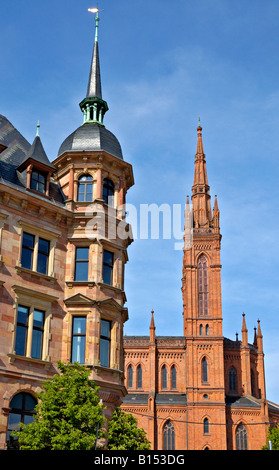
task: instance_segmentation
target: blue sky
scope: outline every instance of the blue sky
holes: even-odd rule
[[[277,246],[279,233],[278,207],[279,195],[279,132],[279,39],[278,30],[279,0],[199,0],[133,0],[103,0],[98,2],[102,10],[99,35],[103,96],[110,108],[103,123],[120,139],[125,160],[134,166],[135,186],[128,192],[128,202],[138,207],[142,204],[184,204],[192,186],[197,134],[196,129],[199,116],[201,120],[211,196],[218,195],[222,240],[222,291],[224,336],[234,339],[237,331],[241,337],[242,313],[246,313],[249,341],[253,342],[254,327],[260,317],[264,341],[267,393],[269,399],[279,403],[278,350],[279,258]],[[83,0],[47,0],[40,2],[33,0],[0,0],[1,42],[0,110],[31,143],[35,138],[37,120],[41,123],[40,135],[49,159],[54,160],[61,142],[83,122],[79,102],[85,97],[94,37],[94,16],[86,11],[96,4]],[[126,292],[130,318],[125,327],[125,334],[149,334],[150,310],[155,310],[156,335],[182,335],[182,298],[181,294],[182,252],[174,250],[174,240],[137,240],[129,247],[129,262],[126,268]]]

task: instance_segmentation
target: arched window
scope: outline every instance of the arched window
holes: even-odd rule
[[[172,366],[171,371],[171,379],[172,389],[176,389],[177,386],[176,381],[177,374],[176,367],[174,366]]]
[[[142,388],[142,368],[140,364],[137,369],[137,388]]]
[[[207,359],[204,357],[202,360],[202,381],[204,382],[208,382],[208,366]]]
[[[199,330],[200,332],[201,337],[203,334],[203,326],[204,325],[200,324]]]
[[[89,202],[93,201],[93,178],[89,175],[84,175],[79,178],[78,183],[78,201],[81,202]]]
[[[162,368],[162,388],[166,389],[167,387],[167,369],[165,365]]]
[[[133,387],[133,367],[130,365],[128,368],[128,387],[131,388]]]
[[[236,370],[232,366],[229,370],[229,390],[232,391],[236,391]]]
[[[206,336],[210,335],[209,334],[209,326],[207,323],[206,328]]]
[[[110,179],[106,178],[105,178],[103,182],[103,199],[105,203],[112,207],[113,207],[114,203],[114,184]]]
[[[209,419],[207,418],[206,417],[203,421],[203,430],[204,434],[209,434]]]
[[[27,393],[23,392],[14,396],[10,403],[10,410],[8,422],[7,441],[7,447],[10,449],[14,449],[18,448],[18,443],[17,439],[11,436],[12,431],[19,430],[19,423],[28,424],[34,421],[35,407],[37,404],[37,400],[31,395]]]
[[[236,432],[236,449],[239,450],[248,450],[247,433],[247,431],[245,427],[241,422],[237,427]]]
[[[198,293],[199,311],[199,315],[202,316],[207,316],[208,314],[208,264],[207,259],[205,255],[201,255],[198,261]]]
[[[175,430],[173,425],[171,421],[168,421],[165,425],[163,429],[163,446],[164,450],[175,450]]]

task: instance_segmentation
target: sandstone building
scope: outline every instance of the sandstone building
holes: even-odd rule
[[[155,336],[155,320],[152,312],[149,336],[123,338],[123,325],[128,319],[124,286],[124,268],[128,260],[127,249],[132,240],[132,231],[125,219],[125,204],[127,191],[134,183],[132,166],[124,160],[118,139],[103,125],[108,106],[102,95],[98,43],[98,14],[95,39],[86,97],[80,104],[84,123],[64,140],[54,161],[50,162],[44,150],[38,130],[31,145],[5,116],[0,116],[0,450],[15,446],[9,435],[21,422],[29,423],[33,418],[36,396],[43,381],[57,373],[57,361],[83,363],[91,369],[91,377],[100,387],[100,395],[106,407],[107,417],[122,403],[123,409],[133,413],[147,432],[153,449],[259,449],[265,442],[268,424],[279,420],[279,407],[268,402],[266,398],[262,336],[259,322],[253,345],[248,343],[247,328],[243,317],[242,338],[233,341],[223,337],[222,324],[219,208],[216,199],[212,213],[201,130],[199,125],[192,200],[193,214],[193,243],[184,247],[182,292],[184,315],[182,336],[176,337]]]
[[[4,116],[0,116],[0,270],[0,448],[5,448],[12,430],[22,421],[26,423],[32,420],[34,407],[36,403],[35,392],[39,390],[42,381],[57,372],[57,361],[83,363],[92,370],[91,378],[100,386],[100,394],[109,416],[126,393],[123,370],[123,324],[128,318],[124,288],[124,268],[127,261],[127,249],[132,240],[125,219],[125,194],[134,183],[132,166],[123,159],[121,147],[117,139],[103,124],[103,118],[109,107],[102,97],[98,44],[98,16],[96,22],[96,34],[86,97],[80,104],[84,123],[61,143],[56,160],[51,163],[46,155],[38,132],[31,146]],[[113,229],[116,235],[108,238]]]

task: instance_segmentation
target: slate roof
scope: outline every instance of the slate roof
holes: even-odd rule
[[[102,99],[101,78],[100,73],[99,52],[98,43],[99,42],[95,41],[93,52],[90,72],[87,91],[87,97],[96,97],[100,99]]]
[[[34,160],[46,166],[55,171],[56,169],[50,162],[46,154],[39,136],[36,136],[31,146],[26,155],[26,157],[22,162],[20,166],[21,166],[30,159]]]
[[[122,150],[119,142],[117,138],[108,130],[103,126],[97,123],[90,122],[86,122],[65,139],[60,147],[58,152],[58,156],[62,155],[64,152],[75,151],[87,151],[102,150],[108,152],[108,153],[121,159],[123,159]]]
[[[225,401],[228,406],[234,406],[244,408],[242,407],[256,408],[260,408],[261,406],[258,402],[251,399],[252,398],[244,397],[231,397],[227,396]]]
[[[16,169],[25,161],[28,155],[28,152],[33,152],[36,147],[39,151],[37,158],[45,158],[42,153],[41,149],[39,149],[38,142],[35,137],[35,141],[33,149],[31,145],[10,122],[6,117],[0,114],[0,145],[6,147],[0,154],[0,181],[13,187],[18,190],[25,191],[27,178],[27,174],[26,169],[21,173]],[[50,182],[50,201],[64,205],[64,197],[59,185],[52,180]],[[37,195],[35,197],[44,198],[43,196]],[[48,166],[51,165],[48,159]]]
[[[171,405],[174,404],[178,404],[182,405],[187,403],[186,395],[184,394],[176,394],[172,393],[168,394],[163,394],[157,393],[155,396],[155,403],[158,404],[167,404]],[[124,404],[147,404],[149,396],[148,394],[142,394],[138,393],[136,394],[129,394],[125,396],[122,400]]]

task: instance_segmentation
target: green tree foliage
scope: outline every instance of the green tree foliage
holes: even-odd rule
[[[262,450],[269,450],[268,442],[271,441],[272,443],[272,450],[279,450],[279,428],[278,426],[271,428],[270,426],[269,431],[267,437],[267,444],[264,446],[263,446]]]
[[[112,415],[111,419],[108,423],[107,448],[110,450],[150,450],[150,443],[146,437],[146,433],[143,429],[138,427],[137,419],[132,416],[134,415],[125,413],[118,407]]]
[[[34,422],[27,425],[21,425],[20,431],[14,431],[12,436],[18,436],[19,443],[22,450],[90,450],[94,449],[95,445],[97,426],[100,430],[106,418],[102,414],[102,406],[98,394],[98,388],[93,381],[89,379],[90,372],[87,368],[76,363],[72,364],[64,364],[59,361],[58,366],[60,373],[55,375],[50,379],[44,382],[42,387],[43,392],[38,394],[39,402],[36,408],[36,413]],[[101,429],[98,436],[103,437],[104,433]]]

